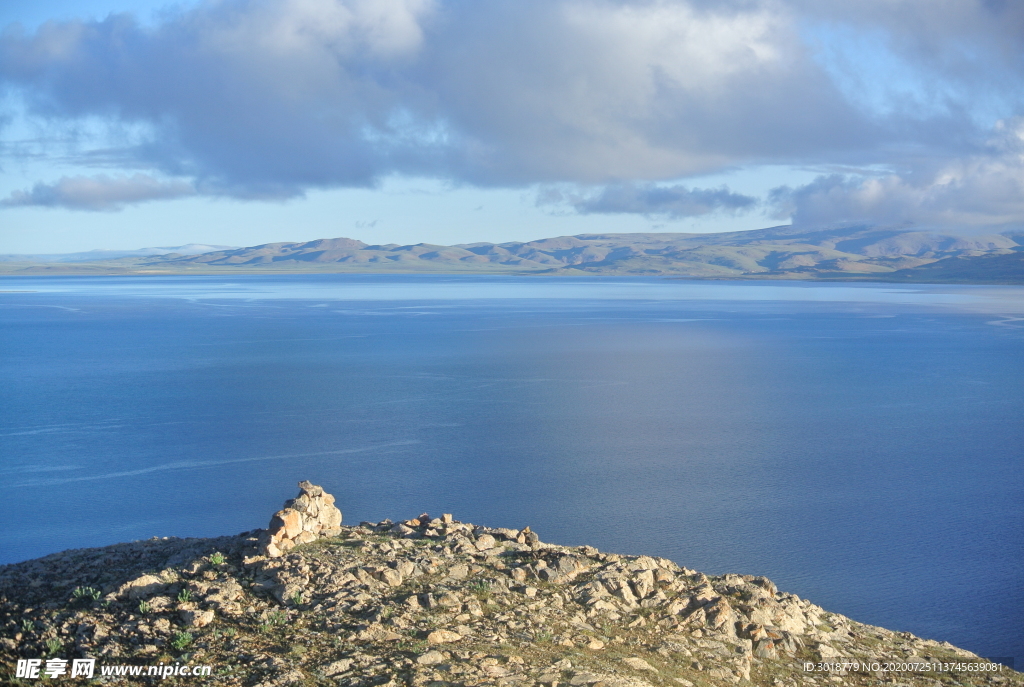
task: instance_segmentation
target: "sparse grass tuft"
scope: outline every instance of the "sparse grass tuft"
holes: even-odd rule
[[[489,600],[491,596],[491,583],[487,580],[481,579],[475,581],[469,585],[469,592],[473,595],[480,601],[486,604]]]
[[[223,565],[226,561],[225,557],[221,552],[216,552],[211,555],[209,559],[211,564],[217,566]]]
[[[78,586],[73,591],[73,596],[75,600],[94,601],[98,600],[102,594],[100,590],[86,586]]]
[[[177,600],[182,603],[191,601],[192,595],[190,590],[186,588],[181,590],[177,596]]]
[[[171,645],[176,651],[181,651],[191,643],[194,638],[192,634],[188,632],[177,632],[172,638]]]

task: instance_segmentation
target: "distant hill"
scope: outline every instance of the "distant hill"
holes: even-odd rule
[[[371,245],[347,237],[295,243],[274,243],[185,255],[180,252],[156,256],[125,257],[103,263],[111,272],[204,272],[289,270],[323,272],[460,272],[622,275],[667,275],[696,278],[759,278],[909,281],[948,281],[1024,283],[1024,233],[958,235],[897,227],[864,226],[815,228],[784,226],[756,230],[713,234],[662,233],[584,234],[524,242],[463,244],[450,246],[429,244],[397,245]],[[11,265],[5,273],[52,272],[55,266]],[[94,262],[80,270],[92,272],[102,267]]]
[[[947,258],[909,270],[899,270],[891,275],[894,279],[904,277],[938,283],[948,282],[961,283],[1024,283],[1024,250],[1006,254],[989,254],[977,256],[961,256]]]
[[[75,253],[55,254],[0,254],[0,262],[17,262],[72,263],[105,261],[131,257],[150,257],[170,254],[185,255],[192,255],[235,248],[231,246],[199,244],[194,243],[181,246],[169,247],[152,247],[133,250],[105,250],[101,249]]]

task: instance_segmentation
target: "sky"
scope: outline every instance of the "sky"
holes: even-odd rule
[[[817,226],[870,223],[951,232],[995,232],[1024,229],[1024,3],[1012,0],[388,0],[4,0],[0,5],[0,253],[54,253],[203,243],[242,246],[343,236],[374,243],[454,243],[521,241],[578,233],[734,231],[786,224]]]

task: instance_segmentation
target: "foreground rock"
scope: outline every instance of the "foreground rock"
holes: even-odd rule
[[[14,676],[18,658],[95,658],[98,665],[211,665],[210,677],[105,677],[104,683],[260,685],[419,686],[599,687],[694,686],[749,684],[794,687],[809,685],[1024,685],[1022,676],[948,644],[861,624],[777,589],[767,578],[745,575],[708,576],[659,558],[602,553],[591,547],[564,547],[543,543],[533,531],[473,526],[446,515],[341,527],[330,513],[315,538],[269,557],[274,536],[263,530],[215,539],[161,539],[63,553],[0,568],[0,681]],[[303,514],[302,495],[334,505],[318,487],[303,482],[300,497],[287,505]],[[838,672],[804,671],[804,664],[848,663]],[[888,663],[908,668],[900,672],[876,670]]]

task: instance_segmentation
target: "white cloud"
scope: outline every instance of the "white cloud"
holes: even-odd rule
[[[315,60],[325,55],[348,57],[358,53],[384,59],[399,57],[415,52],[424,41],[420,22],[433,11],[432,0],[284,0],[276,3],[264,0],[215,4],[186,15],[186,23],[179,26],[184,32],[200,38],[203,46],[212,56],[243,55],[247,57],[286,59],[298,56]]]
[[[861,222],[908,223],[939,227],[1007,227],[1024,225],[1024,118],[999,123],[986,153],[928,164],[901,174],[889,174],[864,177],[841,175],[823,176],[798,189],[783,187],[772,192],[781,216],[791,216],[795,224],[812,225]]]
[[[621,206],[640,202],[641,190],[742,166],[847,164],[919,171],[866,181],[834,180],[799,193],[801,218],[814,216],[812,198],[839,203],[832,214],[901,213],[949,202],[948,217],[971,216],[972,195],[952,191],[1012,178],[1013,161],[998,162],[986,146],[982,114],[1024,115],[1023,13],[1020,3],[972,0],[868,0],[858,3],[780,0],[209,0],[144,28],[127,14],[96,21],[49,22],[30,34],[10,26],[0,34],[0,85],[19,93],[36,124],[107,120],[148,135],[120,148],[126,169],[150,169],[156,176],[188,177],[203,194],[280,200],[314,189],[373,186],[389,175],[413,175],[487,187],[562,184],[593,189],[571,204],[583,213],[618,194]],[[850,40],[837,59],[825,59],[807,27],[843,27],[827,35],[867,36],[871,40]],[[938,180],[940,167],[959,177],[928,196],[927,169]],[[907,93],[941,93],[922,108]],[[901,71],[893,78],[879,66],[899,63]],[[851,85],[879,82],[887,86],[861,91]],[[625,202],[622,189],[634,189],[633,200]]]
[[[163,200],[191,196],[197,192],[190,183],[179,181],[162,181],[145,174],[136,174],[130,177],[86,176],[64,177],[53,183],[37,183],[29,190],[12,192],[7,198],[0,200],[0,207],[41,207],[96,211],[116,211],[129,204],[155,200]]]
[[[563,189],[552,187],[542,189],[538,195],[538,205],[567,206],[582,214],[634,214],[675,219],[721,213],[733,214],[754,209],[758,203],[756,198],[732,192],[726,187],[712,189],[690,188],[680,185],[668,185],[627,183],[611,185],[595,190]]]

